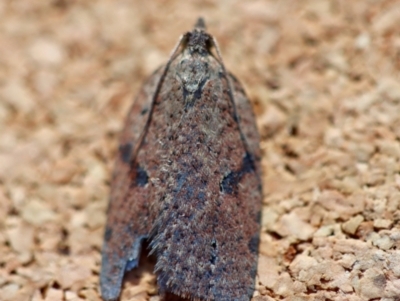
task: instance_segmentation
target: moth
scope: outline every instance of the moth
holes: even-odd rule
[[[155,71],[141,89],[128,115],[122,134],[111,186],[111,192],[104,238],[100,279],[101,295],[106,301],[119,298],[124,272],[138,267],[142,244],[148,242],[151,254],[156,256],[155,272],[161,296],[169,294],[192,300],[249,301],[253,293],[257,264],[262,194],[260,175],[260,160],[259,137],[251,105],[241,85],[236,78],[225,69],[216,40],[206,32],[204,21],[200,17],[193,30],[182,36],[165,66]]]

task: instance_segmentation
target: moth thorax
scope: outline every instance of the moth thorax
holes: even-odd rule
[[[209,77],[209,65],[207,61],[200,58],[198,53],[192,53],[180,61],[177,67],[177,76],[183,87],[184,91],[184,95],[188,96],[191,100],[193,95],[195,99],[200,98],[202,90],[205,84]],[[191,50],[186,49],[187,52]]]

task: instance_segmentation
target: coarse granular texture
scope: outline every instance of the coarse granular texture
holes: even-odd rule
[[[118,138],[127,111],[143,80],[167,59],[176,38],[199,16],[205,16],[210,31],[219,41],[226,67],[240,78],[254,106],[261,137],[264,200],[257,287],[253,301],[286,300],[373,300],[396,301],[400,295],[400,210],[400,72],[399,1],[322,1],[318,0],[212,1],[92,1],[0,1],[0,299],[6,301],[100,300],[98,289],[100,258],[112,167],[118,152]],[[152,263],[144,260],[138,269],[127,275],[121,300],[158,300]]]

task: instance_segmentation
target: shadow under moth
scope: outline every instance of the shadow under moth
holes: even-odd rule
[[[226,71],[215,39],[205,31],[204,21],[199,19],[193,30],[182,36],[166,65],[155,71],[141,89],[128,115],[121,137],[118,155],[112,180],[107,222],[105,231],[100,280],[101,293],[104,300],[114,300],[119,298],[124,273],[138,266],[142,244],[147,241],[151,253],[156,256],[155,272],[160,294],[165,296],[170,294],[191,300],[246,301],[252,297],[257,267],[261,201],[262,201],[259,138],[251,105],[241,85],[235,77]]]

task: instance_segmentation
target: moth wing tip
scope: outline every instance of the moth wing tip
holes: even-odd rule
[[[108,301],[118,300],[121,290],[122,282],[125,272],[127,263],[125,260],[121,260],[117,266],[110,267],[108,261],[103,259],[102,267],[100,275],[100,290],[103,300]]]
[[[103,300],[107,301],[111,301],[118,300],[119,294],[120,296],[121,289],[120,285],[112,283],[105,283],[102,281],[101,280],[100,288],[101,296]]]

